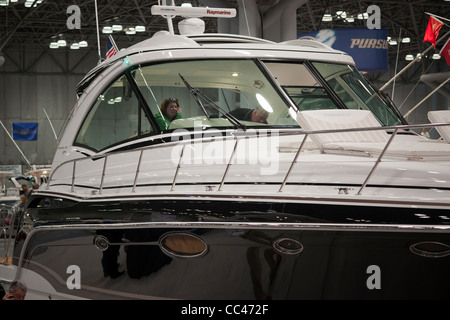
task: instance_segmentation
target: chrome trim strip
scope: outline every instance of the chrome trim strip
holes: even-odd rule
[[[83,197],[59,192],[45,191],[39,191],[39,193],[34,193],[44,196],[62,197],[76,201],[89,202],[124,201],[131,200],[163,200],[174,199],[182,201],[196,199],[211,200],[261,202],[293,202],[317,204],[327,204],[350,205],[354,206],[358,205],[367,206],[395,206],[409,208],[427,208],[450,209],[450,202],[439,202],[411,201],[411,199],[401,200],[383,200],[363,198],[352,198],[348,196],[335,198],[314,196],[306,197],[299,196],[277,195],[266,196],[262,195],[223,194],[199,194],[192,193],[188,194],[182,193],[142,194],[138,195],[118,195],[95,197]]]

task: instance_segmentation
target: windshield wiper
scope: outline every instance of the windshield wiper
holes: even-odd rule
[[[236,118],[232,115],[228,113],[220,107],[206,95],[198,89],[193,87],[185,80],[183,76],[179,72],[179,75],[189,92],[200,107],[209,121],[210,117],[201,100],[202,99],[204,100],[211,106],[220,114],[221,114],[234,125],[235,128],[238,129],[246,130],[246,126],[242,123]]]

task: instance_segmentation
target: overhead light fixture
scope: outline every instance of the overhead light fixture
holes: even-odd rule
[[[331,14],[324,14],[322,18],[323,23],[324,22],[328,22],[333,20]]]
[[[368,14],[367,12],[365,13],[359,14],[357,15],[357,19],[361,20],[368,19]]]
[[[437,60],[439,60],[441,57],[441,55],[436,53],[432,55],[432,59]]]
[[[83,40],[78,43],[80,47],[87,47],[88,45],[87,41]]]
[[[0,6],[8,6],[9,4],[9,0],[0,0]]]
[[[59,47],[63,47],[67,46],[67,44],[66,40],[62,39],[61,39],[57,41],[57,43]]]
[[[397,43],[398,45],[397,40],[392,40],[391,38],[391,40],[387,42],[391,45],[397,45]]]
[[[112,31],[121,31],[123,30],[123,26],[121,25],[116,25],[118,24],[112,26]]]
[[[273,109],[270,104],[261,94],[257,93],[256,96],[256,98],[262,108],[268,112],[271,113],[273,112]]]
[[[137,33],[136,32],[135,28],[131,27],[125,29],[125,33],[129,35],[133,35]]]
[[[102,33],[107,34],[111,34],[113,31],[111,26],[106,26],[102,28]]]
[[[408,37],[404,38],[400,41],[403,43],[410,43],[411,41],[412,40]]]
[[[34,7],[37,7],[37,5],[41,4],[43,0],[37,0],[36,2],[33,0],[26,0],[24,4],[24,6],[28,8],[34,5]]]
[[[346,18],[345,21],[351,23],[353,23],[355,20],[353,16]]]
[[[144,26],[139,25],[141,26],[136,26],[135,29],[136,32],[144,32],[146,31],[146,27]]]
[[[347,15],[345,11],[340,11],[342,10],[338,11],[337,10],[336,14],[338,18],[345,19],[347,18]]]
[[[405,59],[406,61],[410,61],[414,60],[414,56],[411,54],[407,54],[409,55],[406,55]]]
[[[50,43],[49,48],[54,49],[58,49],[59,47],[58,42],[55,41]]]
[[[70,47],[70,49],[74,50],[78,50],[80,47],[79,43],[72,43]]]

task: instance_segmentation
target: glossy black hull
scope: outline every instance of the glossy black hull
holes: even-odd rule
[[[428,210],[366,206],[343,206],[337,205],[262,203],[239,201],[203,201],[198,200],[159,200],[134,202],[80,203],[60,209],[28,208],[26,212],[34,216],[34,224],[27,234],[22,230],[15,247],[15,263],[38,274],[55,289],[54,298],[70,296],[93,299],[192,299],[196,300],[227,299],[289,300],[294,299],[450,299],[450,273],[450,235],[447,229],[433,228],[438,224],[448,226],[442,218],[447,215],[445,210]],[[72,286],[78,282],[82,285],[80,290]],[[43,298],[49,296],[42,291]]]

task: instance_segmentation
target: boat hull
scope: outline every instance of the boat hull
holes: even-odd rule
[[[249,203],[245,201],[202,201],[198,199],[187,201],[160,200],[127,202],[81,203],[63,210],[41,210],[33,215],[40,217],[26,235],[24,229],[16,244],[15,257],[19,277],[26,278],[33,274],[35,286],[28,287],[34,298],[53,299],[192,299],[196,300],[227,299],[449,299],[450,238],[449,229],[435,224],[448,211],[404,208],[342,206],[313,204]],[[86,220],[83,216],[92,216],[95,211],[98,216],[97,220]],[[74,212],[78,212],[79,220],[74,220]]]

